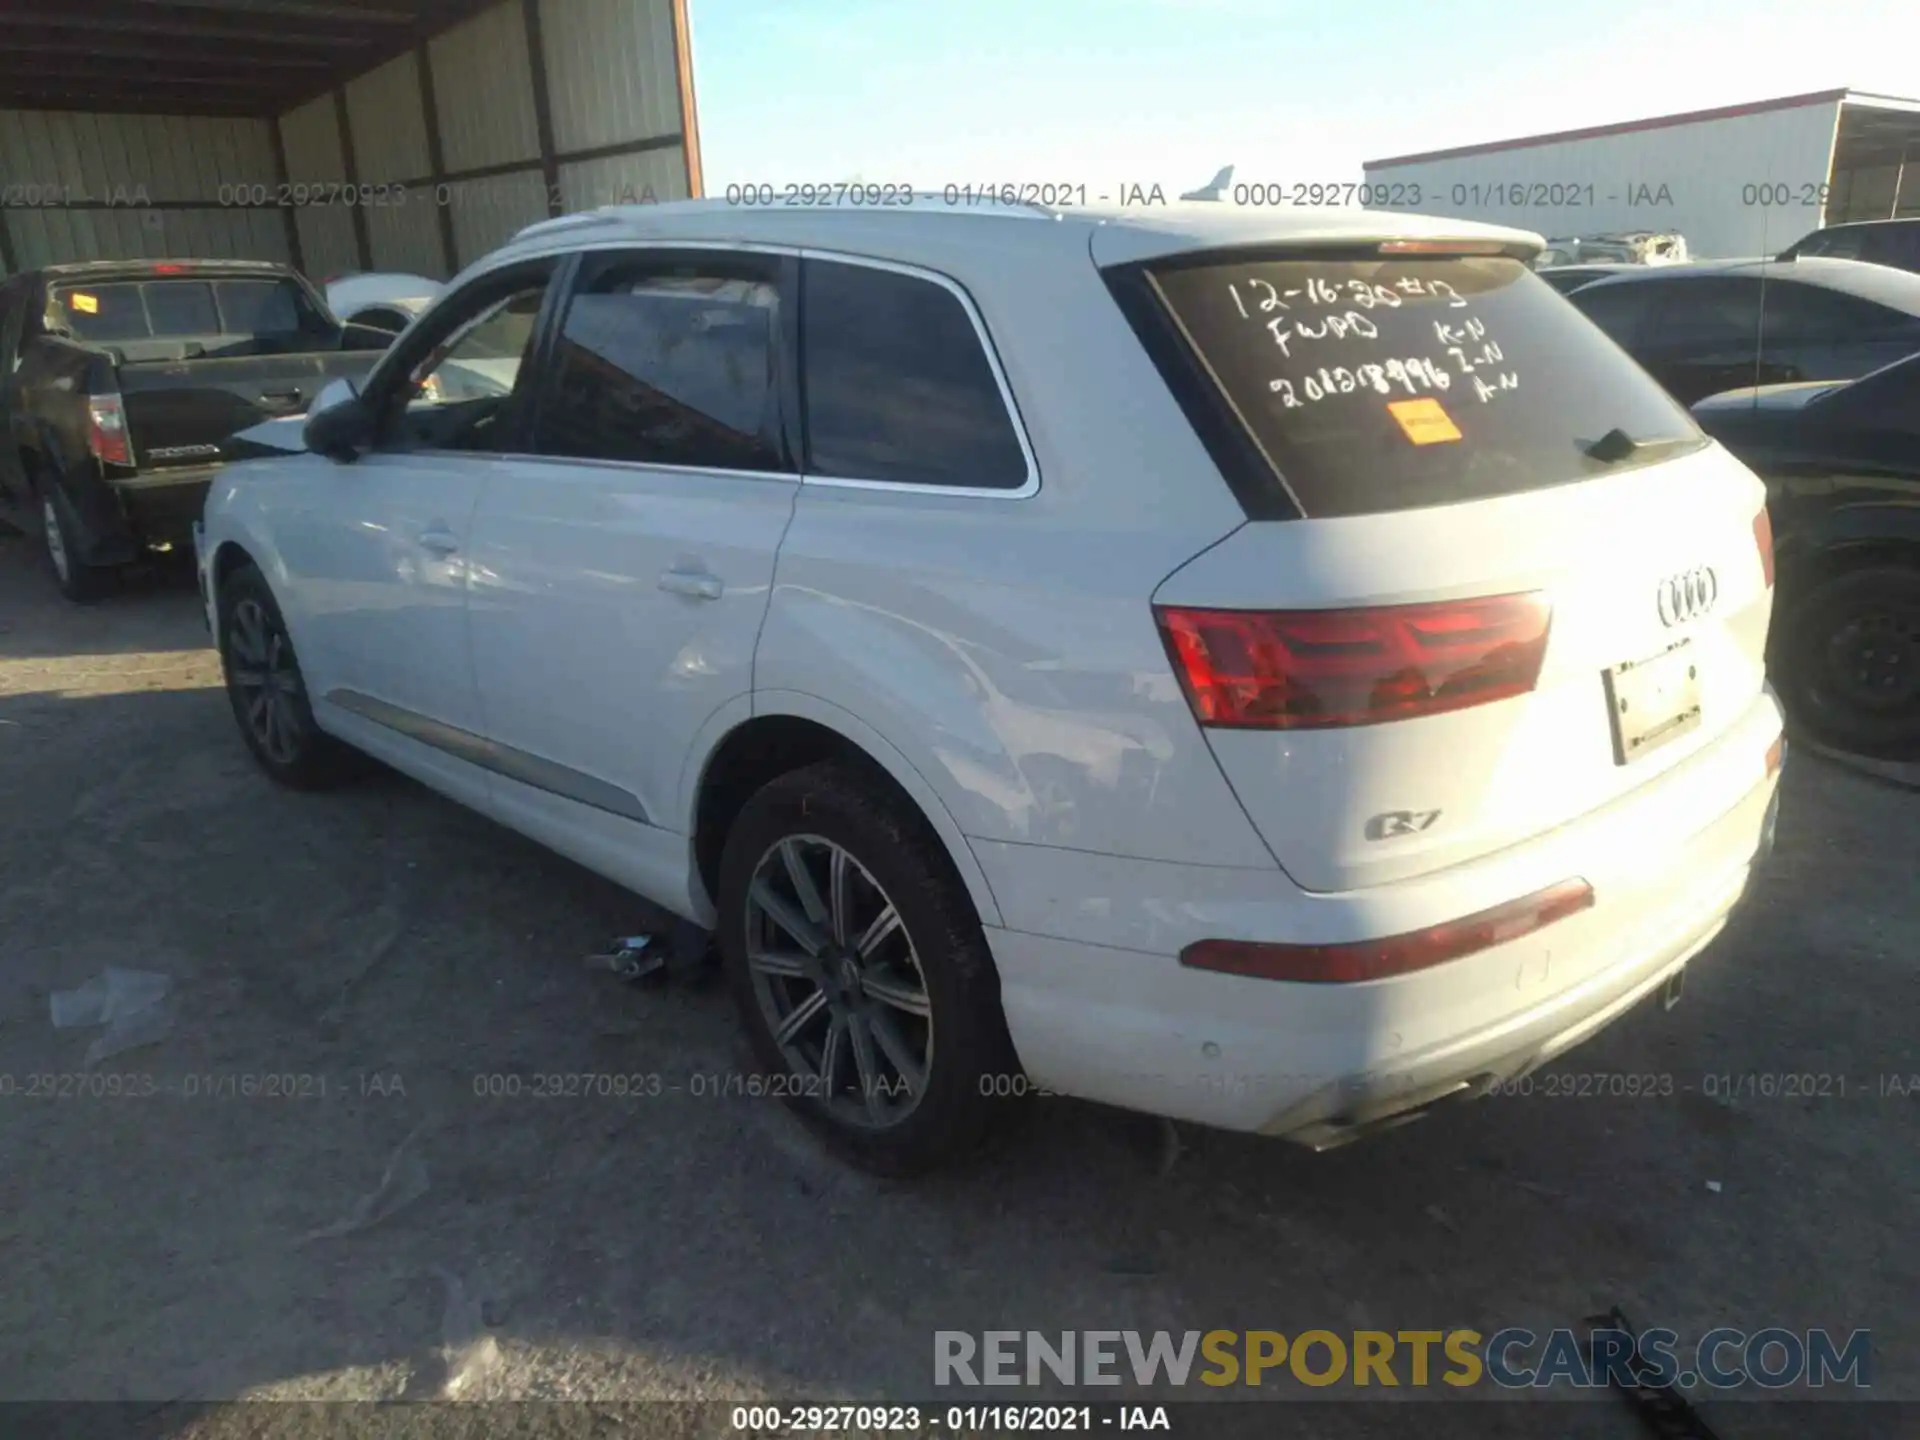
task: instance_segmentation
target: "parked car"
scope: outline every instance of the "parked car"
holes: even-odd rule
[[[1537,269],[1536,274],[1563,295],[1594,281],[1642,268],[1628,261],[1602,264],[1556,265]]]
[[[109,581],[113,570],[151,551],[186,546],[226,436],[267,416],[303,413],[327,379],[364,374],[390,336],[335,321],[305,279],[285,266],[239,261],[134,261],[63,265],[20,274],[0,285],[0,415],[7,437],[0,449],[0,483],[27,499],[40,518],[48,560],[63,594],[76,601],[90,599]]]
[[[1550,238],[1534,263],[1536,269],[1557,268],[1575,264],[1612,262],[1633,265],[1665,265],[1683,263],[1690,258],[1685,236],[1672,232],[1632,231],[1581,237]]]
[[[1860,261],[1890,266],[1920,273],[1920,217],[1909,218],[1854,222],[1828,226],[1810,233],[1781,253],[1778,258],[1783,261],[1819,257]]]
[[[207,612],[244,742],[268,774],[294,787],[335,782],[364,751],[712,930],[767,1083],[843,1149],[906,1170],[963,1153],[1012,1097],[1036,1088],[1325,1147],[1478,1094],[1562,1052],[1676,978],[1720,929],[1771,841],[1782,717],[1762,675],[1772,590],[1763,485],[1528,269],[1537,236],[1391,212],[890,207],[779,212],[691,201],[596,212],[538,224],[465,274],[355,387],[337,382],[308,419],[248,432],[287,452],[229,468],[211,494],[196,545]],[[523,328],[510,391],[451,403],[430,382],[502,315]]]
[[[324,283],[328,306],[340,320],[398,334],[429,304],[441,289],[440,283],[421,276],[403,273],[360,273],[330,278]]]
[[[1753,388],[1708,397],[1693,408],[1699,423],[1767,481],[1778,553],[1780,621],[1773,635],[1774,671],[1794,720],[1826,743],[1882,758],[1920,758],[1920,354],[1858,379]]]
[[[1717,392],[1753,385],[1856,378],[1920,349],[1920,276],[1861,262],[1819,258],[1785,262],[1758,260],[1705,262],[1673,267],[1645,267],[1578,287],[1568,298],[1642,364],[1674,396],[1687,405]]]

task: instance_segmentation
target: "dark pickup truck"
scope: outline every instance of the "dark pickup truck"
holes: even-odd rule
[[[41,521],[49,561],[63,594],[76,601],[94,598],[117,568],[152,552],[185,547],[229,436],[264,420],[303,413],[328,379],[363,376],[393,337],[383,331],[340,324],[305,278],[283,265],[237,261],[131,261],[62,265],[16,275],[0,286],[0,488],[30,505]]]

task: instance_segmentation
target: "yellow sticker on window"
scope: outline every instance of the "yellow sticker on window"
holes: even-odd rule
[[[81,313],[93,314],[98,312],[99,304],[97,297],[83,292],[69,292],[67,302],[71,310]]]
[[[1461,440],[1462,434],[1436,398],[1424,397],[1389,403],[1387,408],[1412,443],[1422,445]]]

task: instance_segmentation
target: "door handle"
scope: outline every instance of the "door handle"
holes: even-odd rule
[[[657,587],[663,591],[700,599],[720,599],[724,590],[724,584],[718,577],[708,573],[675,569],[671,569],[661,574]]]
[[[296,388],[283,390],[260,392],[259,400],[273,408],[291,408],[300,404],[303,398],[303,392]]]
[[[447,555],[459,550],[459,539],[447,528],[435,525],[421,532],[417,538],[417,542],[422,548],[439,555]]]

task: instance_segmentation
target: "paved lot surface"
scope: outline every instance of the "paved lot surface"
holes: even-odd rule
[[[186,578],[163,574],[85,611],[59,602],[24,537],[0,537],[0,1090],[0,1399],[114,1398],[187,1403],[233,1397],[683,1397],[928,1397],[935,1329],[1553,1328],[1616,1302],[1640,1325],[1872,1328],[1876,1393],[1918,1399],[1915,1098],[1880,1094],[1886,1076],[1915,1085],[1920,809],[1913,794],[1812,761],[1791,765],[1777,857],[1761,896],[1695,969],[1679,1009],[1642,1008],[1558,1066],[1558,1072],[1671,1076],[1668,1098],[1495,1098],[1325,1157],[1247,1138],[1191,1131],[1169,1167],[1156,1125],[1073,1102],[1038,1102],[1025,1133],[976,1171],[916,1186],[878,1183],[828,1161],[772,1103],[690,1093],[741,1065],[728,1003],[716,989],[636,989],[582,965],[584,954],[650,917],[633,897],[392,775],[320,798],[282,793],[254,771],[234,731]],[[172,1033],[83,1072],[89,1032],[51,1027],[48,997],[110,964],[167,973],[174,983]],[[1546,1430],[1511,1418],[1531,1406],[1480,1407],[1482,1433],[1641,1434],[1628,1408],[1613,1402],[1563,1409]],[[1706,1408],[1725,1437],[1837,1433],[1824,1416],[1725,1399]],[[536,1075],[662,1076],[654,1098],[532,1099]],[[1825,1097],[1709,1096],[1716,1076],[1828,1075]],[[372,1226],[335,1235],[384,1175],[425,1192]],[[113,1075],[142,1095],[27,1095],[32,1075]],[[1354,1407],[1328,1403],[1290,1416],[1288,1434],[1373,1434]],[[295,1076],[296,1097],[236,1094],[250,1076]],[[521,1095],[483,1096],[488,1077],[515,1076]]]

